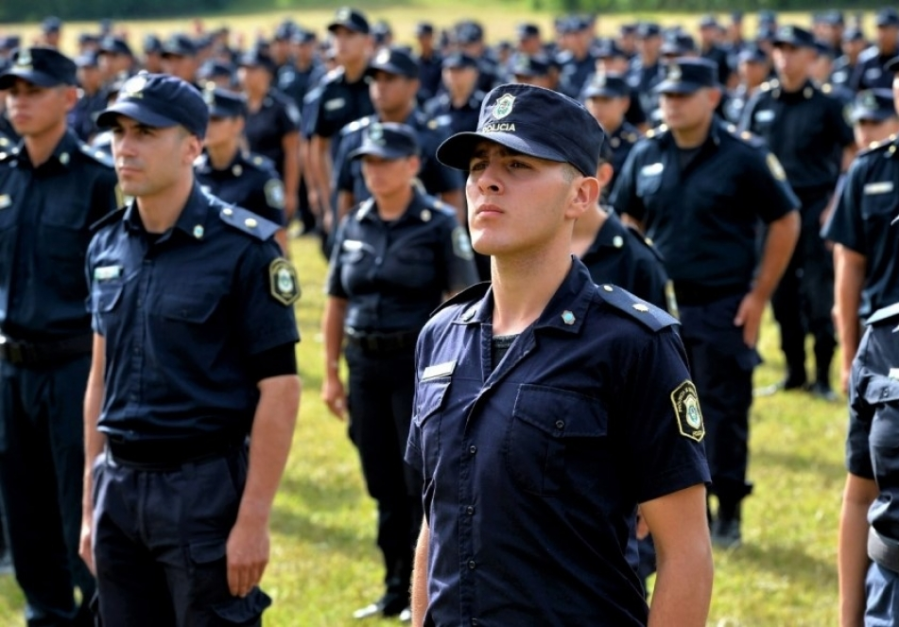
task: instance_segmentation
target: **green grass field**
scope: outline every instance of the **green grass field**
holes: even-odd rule
[[[716,578],[710,625],[731,626],[819,626],[835,624],[837,587],[835,571],[837,528],[843,478],[842,455],[846,419],[843,405],[829,405],[797,392],[759,400],[753,407],[751,480],[755,482],[755,495],[745,503],[744,546],[731,552],[715,552]],[[346,436],[346,426],[329,415],[319,397],[323,359],[318,325],[323,302],[324,263],[312,238],[293,241],[293,256],[301,275],[304,293],[297,310],[303,340],[298,349],[304,390],[292,453],[273,516],[272,560],[263,585],[276,603],[266,615],[266,625],[281,627],[335,627],[356,624],[349,613],[380,595],[381,567],[374,541],[375,511],[362,483],[355,451]],[[0,625],[21,625],[22,598],[12,577],[0,577]],[[773,383],[781,374],[781,361],[776,347],[777,332],[768,321],[761,349],[767,361],[756,373],[756,383]],[[398,623],[394,621],[370,621],[373,627]]]

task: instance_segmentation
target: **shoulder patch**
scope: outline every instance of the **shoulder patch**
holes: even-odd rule
[[[267,220],[246,209],[232,205],[223,205],[219,213],[219,218],[228,225],[240,231],[263,241],[271,238],[280,227],[274,223]]]
[[[92,148],[83,142],[79,142],[79,148],[81,152],[92,160],[105,166],[110,168],[114,168],[114,162],[111,155],[102,150],[96,148]]]
[[[485,281],[471,286],[460,292],[451,298],[447,300],[429,315],[432,317],[444,309],[458,305],[469,305],[479,300],[484,297],[491,285],[490,281]]]
[[[787,177],[785,171],[780,162],[774,154],[774,153],[769,152],[766,157],[766,163],[773,177],[779,181],[786,181]]]
[[[899,316],[899,303],[895,303],[895,304],[884,307],[878,310],[868,318],[865,324],[869,326],[891,320]]]
[[[371,124],[372,120],[372,116],[367,116],[351,122],[344,127],[341,132],[342,135],[346,135],[357,132],[367,127]]]
[[[680,434],[701,443],[705,434],[704,424],[696,388],[692,381],[686,380],[674,389],[671,393],[671,398]]]
[[[597,286],[597,291],[605,302],[615,309],[635,319],[652,331],[657,332],[668,327],[679,324],[674,317],[655,306],[640,299],[629,292],[619,287],[610,285]]]
[[[285,202],[285,196],[282,182],[276,178],[272,178],[265,183],[264,188],[264,192],[267,204],[271,207],[277,209],[283,209]]]
[[[274,299],[286,306],[290,306],[300,298],[301,294],[301,290],[296,271],[290,261],[280,256],[269,264],[269,273],[270,293]]]

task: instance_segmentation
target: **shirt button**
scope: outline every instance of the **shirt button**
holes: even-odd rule
[[[472,618],[470,623],[473,627],[477,627],[479,624],[478,620],[476,618]]]
[[[466,511],[467,515],[472,516],[474,512],[474,507],[472,506],[468,506],[466,509]]]
[[[468,563],[468,564],[469,569],[473,569],[472,570],[476,568],[476,563],[474,560],[470,560]]]
[[[477,448],[475,445],[471,445],[469,449],[470,454],[473,455],[477,452]]]
[[[555,424],[555,427],[560,430],[564,428],[565,424],[565,422],[561,420],[557,420]]]

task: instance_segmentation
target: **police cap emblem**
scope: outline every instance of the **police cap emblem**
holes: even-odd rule
[[[133,99],[142,97],[142,92],[145,88],[148,82],[147,77],[139,74],[127,80],[122,87],[119,94],[119,98],[129,98]]]
[[[384,139],[383,128],[380,124],[376,123],[371,125],[369,129],[368,138],[371,142],[379,145],[383,145],[385,140]]]
[[[697,442],[701,442],[705,434],[704,424],[699,403],[697,391],[694,384],[688,380],[677,386],[671,394],[671,398],[680,434]]]
[[[283,258],[273,260],[269,267],[270,281],[270,292],[273,298],[285,306],[289,306],[299,299],[301,293],[298,278],[295,270],[289,261]]]
[[[860,93],[860,104],[867,110],[872,111],[876,111],[878,107],[878,104],[876,96],[873,91],[868,90]]]
[[[676,63],[672,63],[668,68],[667,74],[666,78],[671,81],[675,81],[676,82],[682,80],[682,70],[680,66]]]
[[[512,94],[505,94],[497,99],[492,110],[492,117],[495,119],[502,119],[506,117],[512,112],[515,98]]]
[[[17,56],[15,64],[17,68],[22,69],[32,69],[33,60],[32,59],[31,52],[29,48],[22,48],[19,52]]]
[[[382,48],[377,54],[375,58],[375,63],[381,65],[390,63],[390,50],[386,48]]]

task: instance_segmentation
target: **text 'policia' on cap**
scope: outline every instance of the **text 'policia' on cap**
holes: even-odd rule
[[[586,176],[595,176],[599,158],[600,148],[605,138],[603,130],[582,104],[567,96],[551,90],[526,84],[506,84],[496,88],[488,94],[482,105],[477,131],[458,133],[445,140],[437,150],[437,159],[447,166],[462,170],[469,170],[470,159],[477,144],[484,140],[490,140],[522,154],[553,161],[569,163]]]

